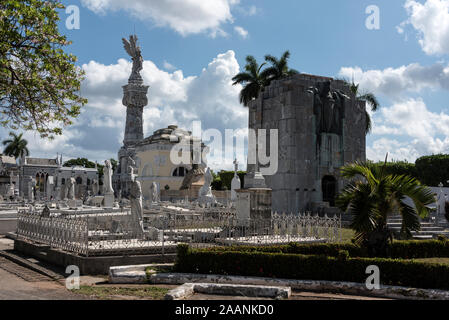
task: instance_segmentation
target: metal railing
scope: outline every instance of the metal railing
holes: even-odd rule
[[[321,217],[308,214],[289,215],[273,213],[271,219],[258,219],[244,220],[236,218],[234,213],[223,210],[210,215],[200,214],[175,214],[171,213],[147,214],[144,219],[143,223],[134,218],[130,213],[126,212],[121,215],[114,214],[98,217],[86,215],[50,217],[45,218],[29,210],[22,210],[18,213],[17,236],[26,239],[85,256],[114,255],[165,253],[174,252],[178,243],[186,243],[195,247],[205,247],[227,245],[262,245],[285,244],[292,242],[332,242],[341,240],[341,220],[339,216],[329,217]]]

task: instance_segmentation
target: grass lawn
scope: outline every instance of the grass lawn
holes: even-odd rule
[[[355,232],[351,229],[347,228],[342,228],[341,230],[342,238],[342,242],[351,242],[351,239],[355,236]]]
[[[424,262],[429,263],[442,264],[449,265],[449,258],[445,257],[436,257],[432,258],[427,258],[413,259],[413,261]]]
[[[166,288],[154,287],[150,286],[134,287],[122,287],[100,286],[80,286],[80,290],[72,290],[72,292],[79,294],[88,296],[95,299],[107,300],[117,298],[129,297],[139,299],[159,300],[164,299],[165,294],[170,290]]]

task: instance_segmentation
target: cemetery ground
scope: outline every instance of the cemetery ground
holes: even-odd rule
[[[29,267],[19,264],[0,256],[0,300],[159,300],[163,299],[167,292],[177,287],[177,285],[119,284],[109,284],[107,275],[80,276],[80,289],[68,290],[65,286],[65,274],[62,268],[46,264],[32,258],[27,257],[13,250],[13,240],[0,236],[0,251],[25,259],[29,262]],[[290,300],[377,300],[377,298],[326,292],[293,291]],[[222,295],[194,294],[188,300],[270,300],[269,298]],[[34,266],[38,266],[51,275],[60,275],[53,278],[31,269]],[[164,268],[152,268],[158,272],[171,272],[173,267],[169,266]],[[350,230],[346,233],[351,234]]]
[[[86,275],[80,277],[80,289],[69,290],[65,289],[65,272],[59,267],[49,265],[33,259],[21,256],[32,264],[40,266],[52,274],[57,273],[61,277],[56,280],[43,274],[30,269],[25,266],[17,264],[4,258],[0,258],[0,299],[14,299],[84,300],[162,300],[169,291],[179,286],[178,284],[156,284],[152,283],[142,284],[123,284],[109,283],[107,275]],[[332,290],[321,291],[317,290],[298,290],[293,290],[288,300],[371,300],[388,299],[383,297]],[[223,295],[196,293],[185,299],[187,300],[271,300],[271,298],[257,297],[249,297],[242,295]],[[428,257],[412,259],[401,259],[402,261],[434,266],[449,266],[449,257]],[[13,240],[5,238],[0,238],[0,251],[21,255],[13,250]],[[353,235],[353,231],[349,229],[342,229],[342,241],[331,245],[351,246],[351,239]],[[147,269],[147,273],[173,273],[178,272],[172,264],[164,267],[153,267],[151,272]]]

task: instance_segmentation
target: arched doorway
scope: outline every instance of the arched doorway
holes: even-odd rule
[[[336,194],[337,180],[332,176],[324,176],[322,180],[322,188],[323,202],[328,202],[332,208],[335,206],[335,198]]]

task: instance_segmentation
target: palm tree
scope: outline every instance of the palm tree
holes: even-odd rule
[[[387,219],[390,214],[399,213],[402,217],[401,233],[409,237],[411,236],[411,231],[420,231],[420,222],[419,217],[426,217],[429,209],[428,205],[436,202],[431,190],[412,177],[407,175],[386,174],[387,157],[383,166],[371,162],[363,163],[358,162],[344,166],[341,170],[341,177],[354,180],[348,184],[337,198],[336,202],[338,207],[344,212],[350,212],[354,217],[350,227],[356,232],[355,242],[367,247],[372,255],[385,255],[388,243],[392,241],[392,235],[387,226]],[[404,203],[407,196],[413,201],[414,207]]]
[[[273,80],[275,80],[290,76],[299,73],[296,69],[290,69],[288,65],[288,61],[290,57],[290,53],[287,49],[282,55],[280,59],[278,59],[271,55],[266,55],[265,58],[266,62],[270,63],[272,67],[268,67],[265,71],[267,75],[268,80],[268,84]]]
[[[11,139],[5,140],[1,143],[6,146],[4,150],[4,155],[15,157],[16,159],[20,157],[27,156],[29,155],[29,151],[27,147],[27,140],[23,139],[22,140],[23,133],[16,135],[15,133],[11,132],[8,134],[13,138]]]
[[[365,101],[371,106],[371,111],[374,112],[380,107],[380,105],[377,99],[374,94],[369,92],[361,94],[359,91],[359,84],[355,84],[353,80],[351,84],[349,82],[344,80],[350,87],[351,91],[353,92],[357,99]],[[365,133],[366,135],[371,132],[372,127],[372,123],[371,118],[368,112],[365,109],[366,121],[366,126]]]
[[[252,100],[257,98],[260,92],[262,92],[267,83],[267,76],[265,72],[260,72],[266,63],[262,63],[260,67],[256,60],[253,56],[250,55],[245,58],[247,63],[245,67],[246,71],[238,74],[232,78],[233,82],[233,85],[240,84],[244,86],[240,93],[240,101],[244,106],[248,106],[248,103]]]

